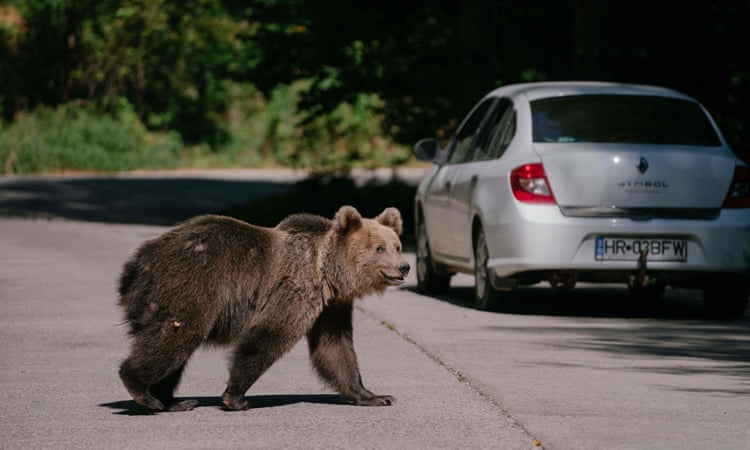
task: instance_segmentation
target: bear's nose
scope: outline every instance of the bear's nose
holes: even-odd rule
[[[400,268],[398,269],[401,274],[406,275],[409,273],[410,269],[410,265],[408,263],[404,263],[398,267]]]

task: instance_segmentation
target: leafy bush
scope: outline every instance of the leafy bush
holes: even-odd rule
[[[327,170],[346,170],[357,167],[364,168],[386,167],[405,163],[409,157],[408,148],[396,144],[383,134],[383,116],[382,112],[383,103],[378,95],[373,93],[358,93],[353,102],[342,102],[329,113],[315,116],[303,126],[302,139],[298,141],[294,159],[290,165]]]
[[[279,166],[311,169],[315,171],[344,171],[354,168],[369,168],[399,165],[408,161],[410,153],[408,148],[397,144],[384,134],[382,128],[383,117],[381,113],[382,102],[376,94],[359,94],[352,103],[342,102],[332,112],[313,115],[301,110],[300,105],[303,98],[307,95],[311,85],[310,80],[299,80],[287,85],[280,85],[271,91],[267,98],[251,84],[229,83],[223,88],[228,94],[228,108],[224,116],[216,120],[228,134],[227,144],[215,149],[200,145],[187,151],[182,163],[193,167],[240,166],[244,167]]]
[[[175,132],[151,133],[138,121],[131,105],[126,100],[119,100],[117,116],[99,114],[84,104],[70,103],[54,108],[41,107],[32,113],[20,116],[11,124],[0,128],[0,159],[3,163],[3,173],[29,173],[73,170],[96,171],[111,171],[141,169],[177,168],[182,143],[179,135]]]
[[[381,128],[383,117],[379,112],[382,102],[375,94],[361,94],[351,103],[343,102],[330,113],[308,116],[299,110],[300,101],[311,84],[303,80],[289,85],[278,86],[267,99],[250,84],[228,83],[225,87],[229,97],[227,112],[215,120],[228,135],[226,144],[217,148],[202,144],[184,147],[180,134],[175,131],[149,131],[139,119],[133,105],[123,98],[115,99],[115,114],[100,113],[94,105],[82,102],[66,103],[55,108],[40,107],[30,114],[19,114],[12,123],[0,127],[0,161],[3,173],[29,173],[71,171],[124,171],[138,169],[167,169],[179,167],[246,167],[279,166],[306,168],[316,171],[346,171],[352,168],[369,168],[399,165],[409,160],[408,148],[396,144],[383,134]]]

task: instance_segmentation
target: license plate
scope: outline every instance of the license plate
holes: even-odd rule
[[[685,262],[687,259],[687,239],[660,238],[636,238],[602,237],[596,237],[595,256],[596,261],[616,260],[625,261],[637,261],[640,257],[643,250],[648,251],[647,258],[648,261],[662,261]]]

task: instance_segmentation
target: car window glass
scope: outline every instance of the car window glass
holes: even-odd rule
[[[479,129],[483,119],[495,99],[488,99],[477,107],[471,115],[465,122],[458,131],[454,139],[454,144],[453,149],[448,163],[459,163],[464,161],[470,149],[476,135]]]
[[[489,147],[488,157],[494,159],[498,158],[503,155],[506,149],[515,135],[516,127],[516,117],[515,110],[510,103],[499,120],[499,124],[496,131],[493,135]]]
[[[534,142],[570,142],[627,143],[712,146],[720,146],[720,141],[712,125],[700,105],[693,101],[666,97],[639,95],[577,95],[543,99],[531,102]]]
[[[490,113],[484,129],[479,137],[471,158],[474,161],[479,161],[486,160],[491,158],[492,145],[491,143],[502,123],[502,120],[508,109],[511,109],[511,103],[506,99],[501,99],[496,106]]]

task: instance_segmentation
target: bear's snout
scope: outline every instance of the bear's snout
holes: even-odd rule
[[[401,260],[400,262],[396,262],[397,265],[392,265],[389,269],[385,269],[381,270],[381,274],[384,279],[388,285],[399,285],[403,283],[410,270],[410,266],[406,261]]]

